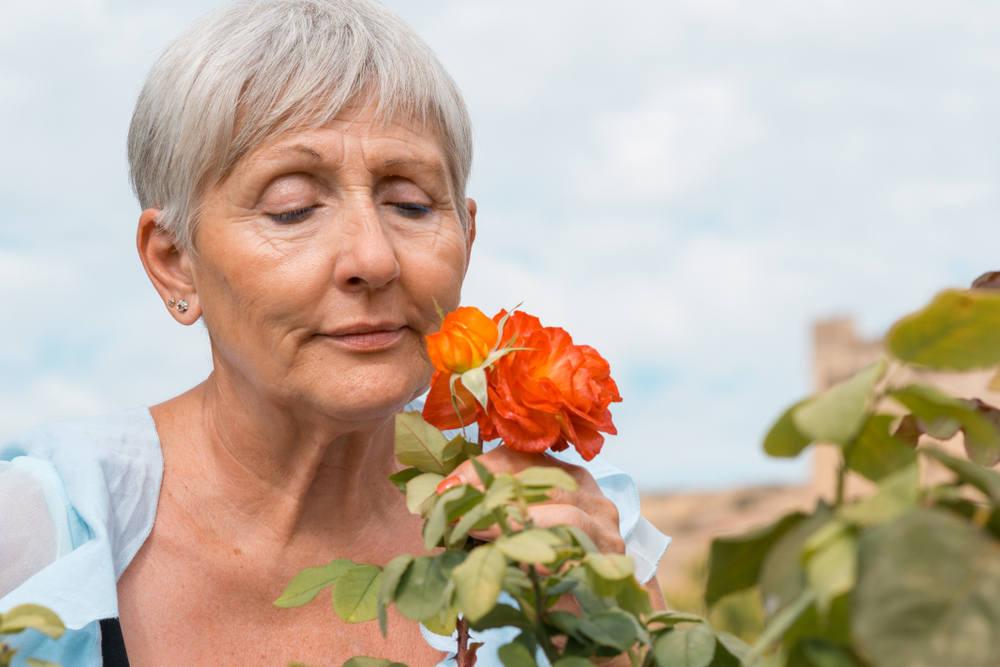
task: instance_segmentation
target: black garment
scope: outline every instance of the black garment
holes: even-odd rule
[[[100,620],[103,667],[129,667],[129,663],[118,617]]]

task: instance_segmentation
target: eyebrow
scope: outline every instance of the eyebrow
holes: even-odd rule
[[[420,159],[399,158],[387,160],[382,167],[387,169],[399,165],[421,167],[432,171],[436,174],[441,175],[445,175],[445,170],[440,164],[433,162],[428,162]]]
[[[301,145],[292,145],[294,146],[276,148],[274,152],[279,153],[299,153],[307,155],[315,161],[322,161],[323,159],[322,155],[307,146]]]

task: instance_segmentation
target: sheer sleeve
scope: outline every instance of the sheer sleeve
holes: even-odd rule
[[[10,462],[0,461],[0,556],[0,599],[72,549],[65,505],[60,491],[61,482],[51,465],[38,460],[20,457]]]

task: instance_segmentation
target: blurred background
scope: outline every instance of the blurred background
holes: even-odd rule
[[[463,300],[491,312],[518,303],[548,324],[562,326],[607,357],[626,401],[614,410],[620,435],[607,443],[605,456],[632,475],[646,494],[802,483],[810,476],[808,461],[775,462],[759,450],[763,433],[783,408],[811,389],[812,324],[830,316],[851,315],[862,337],[872,338],[945,286],[966,284],[985,270],[1000,268],[1000,4],[981,0],[785,0],[453,1],[393,0],[386,3],[431,44],[464,91],[475,122],[477,158],[469,194],[479,201],[478,236]],[[182,328],[174,322],[147,281],[133,247],[138,208],[127,185],[124,142],[132,106],[149,66],[166,43],[216,1],[0,0],[0,441],[45,421],[85,416],[160,402],[201,381],[211,367],[206,336],[200,326]]]

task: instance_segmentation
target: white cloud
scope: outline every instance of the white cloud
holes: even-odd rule
[[[689,192],[714,176],[732,155],[755,139],[755,121],[742,105],[738,91],[731,84],[721,81],[701,81],[691,84],[683,84],[660,94],[637,108],[613,112],[597,121],[596,132],[599,144],[590,164],[581,165],[576,196],[618,201],[626,198],[643,203],[669,201]]]
[[[479,235],[465,292],[466,301],[491,309],[526,300],[525,308],[607,355],[628,401],[616,412],[620,433],[607,450],[648,488],[762,482],[803,474],[803,468],[764,461],[758,443],[768,421],[808,387],[809,324],[830,313],[855,313],[866,333],[875,333],[946,285],[965,282],[995,265],[1000,213],[995,184],[1000,180],[1000,98],[1000,49],[993,33],[1000,6],[972,1],[732,0],[528,2],[394,0],[388,3],[427,38],[466,92],[476,124],[478,158],[471,193],[480,202]],[[0,278],[6,305],[0,321],[0,438],[35,422],[159,401],[199,381],[210,367],[204,333],[175,326],[144,277],[131,248],[137,209],[127,188],[123,145],[131,105],[153,56],[187,24],[216,4],[47,0],[5,5],[0,30],[0,189]]]

